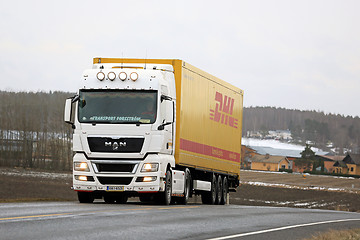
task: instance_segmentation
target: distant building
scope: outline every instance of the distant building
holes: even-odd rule
[[[269,131],[268,133],[269,133],[266,137],[268,138],[280,140],[291,140],[293,139],[291,135],[291,131],[289,130],[277,130],[273,131]]]
[[[332,173],[336,171],[334,165],[336,162],[337,161],[342,161],[345,157],[346,156],[341,156],[337,155],[333,156],[325,155],[318,155],[324,162],[324,172]]]
[[[289,161],[287,157],[281,156],[272,156],[268,154],[264,155],[254,155],[251,159],[251,168],[252,170],[271,171],[278,171],[281,169],[289,169]]]
[[[241,168],[244,169],[250,169],[251,165],[251,159],[253,156],[257,154],[255,150],[253,148],[243,145],[241,147]]]
[[[354,175],[360,175],[360,154],[354,154],[348,153],[343,160],[336,161],[333,166],[334,168],[334,173],[338,173]]]

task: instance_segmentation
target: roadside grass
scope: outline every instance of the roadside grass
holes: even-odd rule
[[[359,240],[360,238],[360,227],[359,229],[345,230],[340,231],[332,230],[328,231],[330,232],[320,233],[319,233],[311,238],[303,239],[306,240]]]

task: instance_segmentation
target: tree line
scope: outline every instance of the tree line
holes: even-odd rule
[[[71,148],[72,131],[71,127],[63,122],[64,103],[66,98],[74,95],[74,93],[58,92],[10,92],[0,91],[0,166],[37,168],[63,170],[70,170],[72,167],[72,152]]]
[[[316,146],[323,149],[327,149],[328,144],[331,142],[334,146],[339,148],[339,153],[342,154],[348,151],[355,153],[360,153],[360,118],[357,116],[355,117],[329,113],[327,114],[317,111],[307,111],[270,107],[250,107],[244,108],[243,119],[243,135],[246,135],[247,131],[259,131],[280,130],[290,130],[295,141],[304,143],[307,141],[311,141]]]

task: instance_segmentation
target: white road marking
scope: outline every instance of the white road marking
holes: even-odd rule
[[[248,236],[253,235],[266,233],[271,232],[284,230],[301,227],[317,225],[323,224],[334,223],[344,222],[353,221],[360,221],[360,219],[341,219],[339,220],[332,220],[328,221],[318,222],[303,224],[294,225],[276,228],[251,232],[238,234],[226,236],[215,238],[207,239],[210,240],[219,240],[230,239],[240,237]]]

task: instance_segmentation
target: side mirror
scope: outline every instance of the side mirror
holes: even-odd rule
[[[163,120],[163,124],[161,124],[158,128],[158,130],[164,130],[164,127],[173,123],[174,121],[174,102],[170,100],[166,100],[168,101],[163,101],[161,104],[161,115]]]
[[[173,103],[175,102],[171,101],[166,101],[164,102],[165,106],[165,122],[172,122],[170,123],[174,122],[174,108]]]
[[[69,124],[73,125],[74,124],[72,118],[72,108],[73,98],[68,98],[67,100],[66,98],[65,104],[64,117],[64,121]]]

